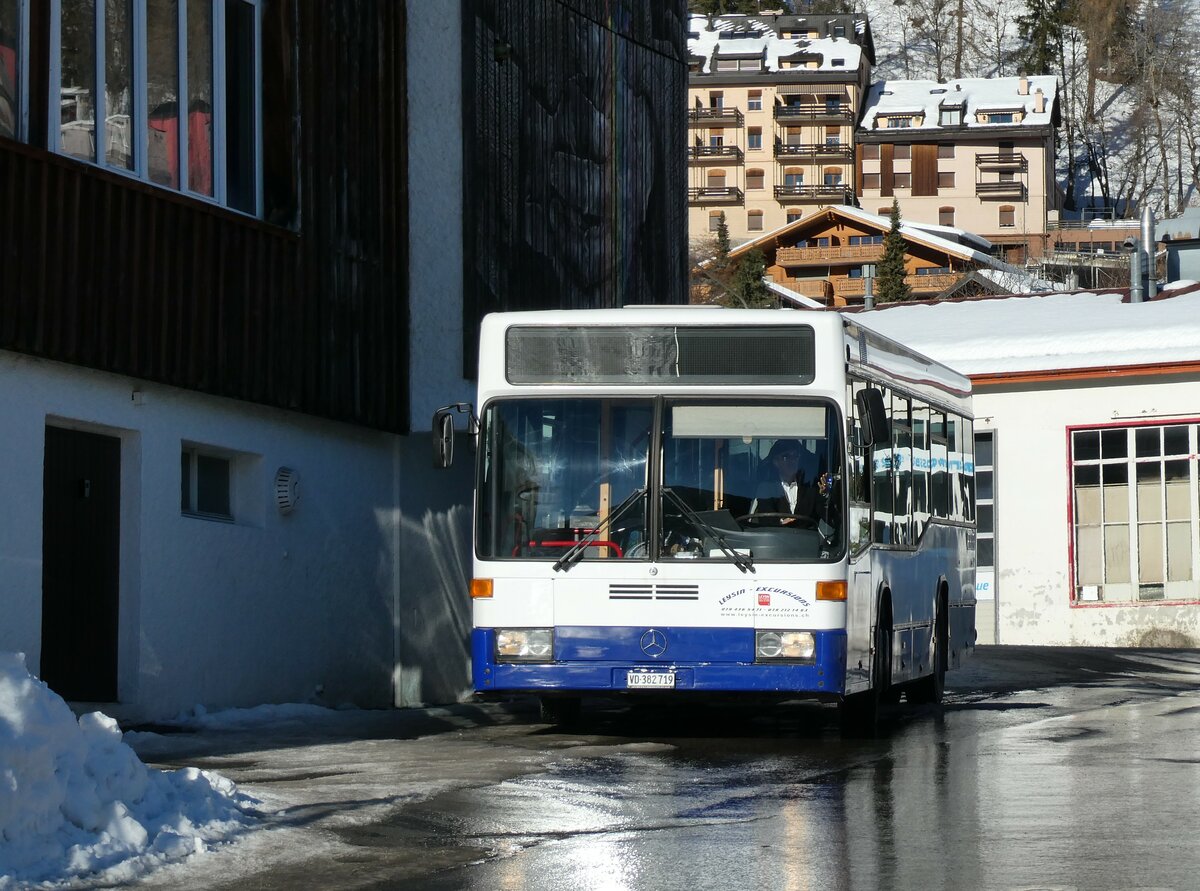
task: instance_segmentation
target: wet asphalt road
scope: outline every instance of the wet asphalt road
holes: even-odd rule
[[[765,712],[758,708],[636,709],[596,702],[570,733],[538,723],[534,711],[518,705],[410,742],[383,741],[382,745],[430,746],[430,757],[410,760],[412,771],[448,771],[466,757],[477,771],[420,798],[400,800],[367,823],[314,816],[311,827],[331,840],[318,856],[261,851],[228,876],[194,867],[156,884],[235,888],[608,889],[1200,889],[1200,652],[983,648],[967,668],[952,675],[945,707],[895,708],[878,739],[843,740],[832,707],[797,703]],[[222,771],[254,794],[255,756],[226,750],[190,760]],[[221,858],[248,859],[237,844],[208,858],[214,868]]]

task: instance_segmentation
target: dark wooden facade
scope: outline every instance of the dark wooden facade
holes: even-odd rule
[[[268,0],[263,11],[263,137],[265,212],[261,221],[44,151],[45,115],[33,114],[31,146],[0,139],[0,347],[110,372],[403,433],[407,423],[408,235],[405,24],[406,4],[397,0],[339,0],[335,3]],[[48,57],[45,21],[35,14],[31,52],[31,109],[46,109],[46,79],[37,68]]]
[[[479,321],[486,312],[525,309],[612,307],[630,303],[687,303],[687,213],[686,94],[687,84],[686,5],[684,0],[464,0],[464,134],[465,138],[464,331],[465,375],[473,378]]]

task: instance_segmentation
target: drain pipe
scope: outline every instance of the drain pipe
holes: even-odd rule
[[[1126,245],[1129,249],[1130,265],[1129,269],[1130,283],[1130,303],[1134,304],[1143,302],[1143,283],[1141,259],[1142,255],[1141,243],[1136,239],[1131,237],[1126,239]]]
[[[1142,246],[1146,253],[1146,264],[1144,270],[1146,299],[1153,300],[1157,293],[1155,218],[1153,209],[1149,207],[1144,207],[1141,219],[1141,238]]]
[[[874,309],[874,303],[873,284],[875,269],[874,264],[867,264],[863,266],[864,280],[864,309],[869,310]]]

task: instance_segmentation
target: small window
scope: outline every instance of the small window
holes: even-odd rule
[[[724,216],[723,212],[712,212],[709,216],[709,223],[708,228],[710,232],[715,232],[719,230],[722,220]]]
[[[912,117],[891,117],[887,119],[887,126],[889,129],[910,128],[912,125]]]
[[[188,515],[220,519],[232,520],[231,505],[231,460],[227,457],[208,453],[196,447],[185,445],[181,451],[181,512]]]
[[[747,227],[749,231],[763,231],[763,212],[759,210],[750,210],[747,215]]]
[[[834,185],[840,185],[842,182],[843,172],[840,170],[826,170],[823,174],[823,184],[827,186]]]
[[[753,127],[748,129],[747,142],[747,148],[753,150],[760,150],[762,147],[762,127]]]
[[[881,187],[881,175],[878,173],[863,173],[863,186],[864,190],[879,190]]]
[[[951,270],[949,266],[941,266],[937,267],[921,267],[916,270],[918,276],[925,276],[949,274]]]
[[[709,92],[709,107],[713,109],[718,109],[723,108],[724,100],[723,92]],[[721,62],[719,59],[718,63],[718,67],[720,70]]]
[[[952,108],[948,109],[941,109],[939,116],[939,124],[942,126],[960,126],[962,123],[962,115],[963,113],[961,108]]]
[[[748,60],[740,60],[739,69],[743,71],[758,71],[762,69],[762,63],[760,59],[752,59]]]
[[[955,175],[953,171],[938,171],[938,189],[952,189],[955,185]]]
[[[804,176],[803,171],[789,170],[785,172],[784,183],[787,186],[801,186],[804,182]]]
[[[746,186],[747,190],[762,190],[765,186],[765,178],[764,171],[760,169],[751,169],[746,171]]]
[[[1012,206],[1001,206],[999,209],[999,226],[1002,228],[1008,228],[1015,227],[1015,208]]]
[[[844,24],[837,24],[833,26],[832,37],[845,37],[846,31]]]
[[[909,160],[911,157],[911,146],[908,144],[896,144],[894,147],[894,160]]]
[[[882,207],[877,209],[877,215],[886,217],[890,216],[892,208],[890,207]]]
[[[862,156],[864,160],[878,160],[880,157],[880,146],[877,144],[865,144],[863,147],[863,152]]]
[[[747,107],[749,111],[757,111],[762,109],[762,91],[750,91],[748,96]]]
[[[1001,171],[998,176],[999,182],[1004,182],[1011,183],[1016,181],[1014,171]]]
[[[800,220],[802,216],[802,211],[797,208],[788,208],[786,212],[786,223],[789,224]]]
[[[955,210],[953,207],[941,207],[939,210],[939,224],[945,226],[954,226]]]
[[[1014,119],[1014,115],[1011,113],[991,113],[987,115],[987,123],[994,124],[1013,123]]]
[[[911,173],[894,173],[894,187],[898,189],[911,189]]]
[[[825,99],[825,110],[827,114],[838,114],[841,110],[841,96],[827,96]]]
[[[937,159],[951,159],[955,157],[955,146],[952,144],[939,144],[937,147]]]
[[[709,136],[709,145],[712,147],[721,147],[724,143],[724,133],[723,129],[715,129],[710,131]]]
[[[738,70],[738,64],[737,60],[729,59],[718,59],[716,65],[717,71],[734,71]]]

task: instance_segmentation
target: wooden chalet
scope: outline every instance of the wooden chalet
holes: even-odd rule
[[[862,305],[865,296],[864,266],[878,264],[883,256],[883,240],[890,227],[890,220],[849,206],[833,206],[744,243],[729,253],[734,260],[757,248],[765,254],[767,274],[775,284],[830,306]],[[927,228],[903,223],[900,230],[906,244],[906,280],[915,297],[934,297],[954,287],[962,277],[981,267],[996,264],[984,251],[991,245],[974,235],[944,227]]]

